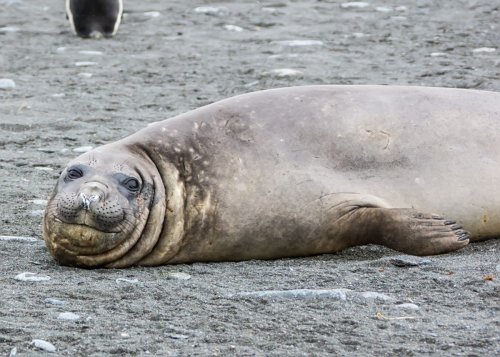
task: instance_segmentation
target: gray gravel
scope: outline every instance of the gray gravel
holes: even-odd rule
[[[126,13],[116,38],[108,40],[82,40],[72,35],[66,22],[62,1],[0,0],[0,79],[11,79],[0,92],[0,256],[0,355],[32,356],[46,354],[53,344],[56,356],[132,355],[191,356],[238,356],[372,355],[383,356],[422,355],[487,356],[500,355],[499,325],[500,291],[499,285],[500,239],[471,245],[459,252],[430,258],[428,263],[376,246],[359,247],[337,254],[306,258],[234,263],[198,264],[119,270],[83,270],[58,266],[48,255],[41,239],[40,212],[62,166],[78,153],[125,136],[151,123],[235,94],[281,86],[309,84],[404,84],[500,90],[500,4],[498,0],[380,0],[341,6],[342,1],[283,0],[271,1],[125,1]],[[284,296],[255,297],[244,293],[280,292],[292,290]],[[343,290],[347,299],[338,298]]]

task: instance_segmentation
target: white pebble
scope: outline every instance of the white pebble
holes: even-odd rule
[[[324,42],[317,40],[287,40],[283,41],[276,41],[276,43],[277,43],[284,46],[294,47],[309,46],[322,46]]]
[[[224,28],[229,31],[237,32],[241,32],[245,30],[241,27],[235,25],[231,25],[227,24],[229,25],[224,25]]]
[[[81,146],[83,147],[78,147],[73,149],[73,152],[80,153],[84,153],[89,151],[93,149],[93,147],[91,146]]]
[[[34,282],[47,281],[51,279],[49,276],[37,275],[39,274],[29,272],[25,272],[17,275],[13,278],[19,281]]]
[[[392,12],[393,10],[393,9],[389,7],[380,6],[375,8],[375,10],[378,12]]]
[[[369,4],[365,2],[346,2],[348,3],[343,3],[339,6],[342,8],[364,8],[369,6]]]
[[[44,214],[44,210],[32,210],[30,213],[31,216],[34,217],[42,217]]]
[[[272,13],[274,13],[278,11],[278,9],[273,7],[262,7],[261,10],[265,12]]]
[[[352,32],[353,37],[358,38],[362,38],[368,36],[367,34],[362,33],[358,32],[354,32],[353,34]]]
[[[0,79],[0,89],[5,90],[7,90],[15,88],[16,86],[14,81],[10,79],[5,78],[1,78],[3,79]]]
[[[82,78],[90,78],[94,75],[92,73],[84,72],[80,72],[82,73],[78,73],[78,76]]]
[[[383,301],[386,302],[395,301],[395,299],[387,295],[382,293],[374,292],[366,291],[368,292],[361,292],[360,295],[361,296],[366,299],[371,300]]]
[[[49,167],[40,166],[36,166],[35,168],[36,170],[45,171],[53,171],[53,168]]]
[[[56,351],[56,349],[54,345],[49,342],[39,339],[33,339],[31,343],[33,345],[37,348],[44,350],[44,351],[52,353]]]
[[[212,14],[212,15],[224,13],[228,10],[226,9],[228,8],[222,7],[203,6],[199,7],[196,7],[193,12],[207,14]]]
[[[273,75],[279,78],[290,77],[298,77],[303,76],[303,72],[294,69],[288,68],[283,68],[279,69],[275,69],[270,71],[269,74]]]
[[[66,47],[58,47],[56,50],[56,52],[61,53],[66,51]]]
[[[44,301],[45,303],[58,306],[63,306],[67,304],[69,303],[66,301],[61,300],[54,298],[46,298]]]
[[[7,26],[3,27],[0,27],[0,33],[11,33],[18,32],[19,30],[19,28],[11,26]]]
[[[397,11],[404,12],[408,10],[409,9],[405,6],[398,6],[394,9]]]
[[[15,236],[0,236],[0,241],[19,241],[30,242],[34,242],[38,241],[38,239],[33,237]]]
[[[103,54],[104,53],[100,51],[86,50],[81,50],[83,51],[79,51],[79,54],[94,56],[102,56]]]
[[[167,279],[185,280],[187,280],[191,279],[191,275],[187,274],[188,273],[178,272],[172,272],[174,273],[170,273],[167,275]]]
[[[63,312],[58,315],[57,319],[61,320],[72,321],[76,321],[80,319],[80,316],[71,312]]]
[[[144,16],[155,18],[160,16],[161,15],[160,12],[156,11],[151,11],[147,12],[144,12],[143,15],[146,15]]]
[[[85,61],[78,61],[80,62],[75,62],[75,66],[79,67],[83,67],[94,66],[98,64],[97,62]]]
[[[420,309],[418,305],[410,303],[405,303],[396,305],[394,306],[400,309],[411,310],[418,310]]]
[[[327,298],[337,300],[346,300],[346,293],[349,292],[349,289],[293,289],[289,290],[274,290],[256,291],[239,293],[233,296],[253,298],[287,299],[310,299]]]
[[[281,54],[269,55],[268,58],[271,59],[291,58],[298,58],[299,56],[300,55],[291,53],[293,54],[288,53],[290,54]]]
[[[486,47],[482,47],[480,48],[476,48],[471,51],[474,53],[492,53],[496,51],[496,48]]]
[[[446,53],[438,52],[433,52],[429,55],[432,57],[442,57],[446,56]]]
[[[65,93],[57,93],[50,95],[55,98],[60,98],[65,97]]]
[[[31,202],[36,205],[45,205],[49,202],[47,200],[43,199],[35,199],[30,201]]]
[[[117,278],[116,281],[117,283],[121,283],[121,282],[133,284],[138,283],[138,279],[136,278],[131,279],[127,278]]]
[[[248,87],[246,88],[252,87],[260,83],[258,82],[260,81],[252,81],[252,82],[245,84],[244,87]]]

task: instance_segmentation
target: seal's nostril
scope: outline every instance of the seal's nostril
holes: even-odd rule
[[[90,195],[83,192],[82,191],[79,195],[80,201],[81,201],[81,205],[85,210],[89,210],[92,203],[100,200],[100,195],[96,194],[90,194]]]

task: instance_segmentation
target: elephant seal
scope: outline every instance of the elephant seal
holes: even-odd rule
[[[429,255],[449,252],[463,247],[471,241],[500,235],[500,93],[473,90],[415,87],[357,86],[305,86],[267,90],[236,96],[151,125],[126,138],[94,149],[73,160],[64,170],[49,200],[44,217],[43,234],[49,251],[62,264],[89,268],[100,267],[115,268],[209,261],[233,261],[305,256],[336,252],[348,247],[372,243],[383,245],[408,254]]]
[[[93,38],[110,37],[115,35],[121,22],[123,11],[123,0],[66,0],[66,15],[73,31],[77,35],[84,38]]]

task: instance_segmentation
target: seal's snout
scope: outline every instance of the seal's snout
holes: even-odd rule
[[[92,182],[84,185],[80,191],[78,196],[80,203],[81,207],[86,210],[90,210],[90,207],[92,203],[100,201],[104,199],[106,186],[98,182]]]
[[[86,210],[90,210],[90,205],[93,203],[91,202],[99,201],[100,197],[96,194],[88,196],[88,195],[82,192],[79,196],[81,203],[82,207]]]

